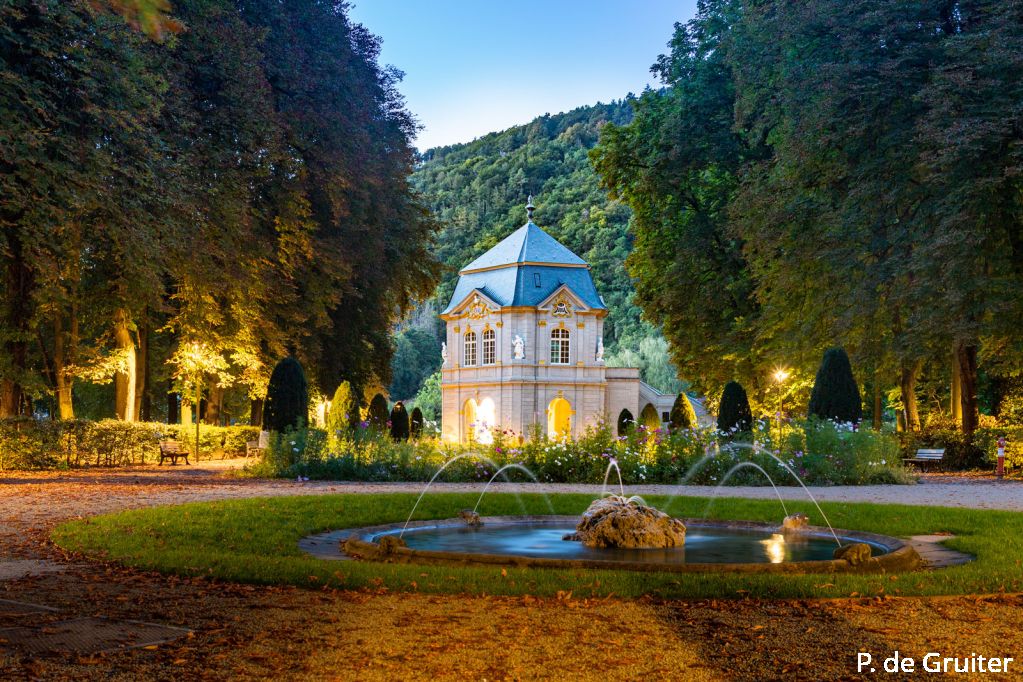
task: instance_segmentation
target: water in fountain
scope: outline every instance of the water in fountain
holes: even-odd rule
[[[510,469],[515,469],[524,473],[532,479],[534,483],[540,484],[538,479],[532,471],[523,465],[516,463],[511,463],[505,465],[498,469],[485,486],[476,504],[473,509],[473,514],[478,513],[478,509],[488,489],[498,476]],[[549,495],[545,493],[543,495],[550,513],[554,515],[555,511]],[[507,474],[504,480],[508,480]],[[520,504],[521,506],[521,497],[519,497]],[[525,509],[523,505],[523,511],[525,514]]]
[[[828,527],[837,544],[841,547],[841,542],[817,501],[802,480],[792,469],[788,464],[769,451],[756,444],[740,443],[731,443],[726,447],[733,448],[745,448],[757,453],[763,453],[771,457],[795,479],[815,506]],[[703,466],[708,461],[721,452],[719,447],[716,452],[709,449],[689,470],[676,487],[676,491],[661,510],[668,512],[675,500],[682,495],[682,489]],[[715,489],[720,489],[722,484],[718,484]]]
[[[720,489],[735,472],[743,468],[752,468],[763,474],[772,487],[782,507],[785,518],[789,516],[786,505],[777,487],[767,471],[754,462],[745,461],[737,463],[725,474],[721,481],[716,487],[713,496],[708,502],[702,517],[706,518],[712,505],[715,503],[720,495]]]
[[[815,498],[801,479],[792,469],[788,464],[771,452],[757,445],[753,445],[754,452],[762,452],[768,455],[793,476],[811,500],[823,518],[838,546],[841,548],[842,544],[829,521]]]
[[[607,487],[611,469],[614,468],[617,473],[620,490],[620,496],[624,498],[625,496],[624,491],[624,487],[620,469],[615,458],[611,458],[606,470],[601,493],[601,497],[607,496]]]
[[[419,504],[438,476],[449,466],[455,462],[467,458],[475,458],[484,461],[495,469],[498,468],[495,462],[488,458],[477,453],[464,453],[451,458],[445,462],[435,473],[425,487],[417,499],[398,537],[402,538]]]

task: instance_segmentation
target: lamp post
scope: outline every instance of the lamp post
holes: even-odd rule
[[[783,386],[784,381],[789,377],[790,373],[786,368],[777,368],[773,374],[773,377],[778,385],[778,404],[776,416],[777,420],[777,440],[776,445],[779,450],[781,449],[781,421],[784,395]]]

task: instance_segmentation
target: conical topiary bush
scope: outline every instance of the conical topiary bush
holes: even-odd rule
[[[697,426],[697,420],[695,411],[688,397],[685,393],[681,392],[677,396],[670,413],[671,430],[684,429],[691,429]]]
[[[344,381],[337,388],[331,401],[326,424],[327,428],[328,444],[333,452],[350,433],[359,420],[359,408],[356,394],[351,385],[348,381]]]
[[[390,412],[390,435],[395,442],[404,441],[408,440],[410,432],[409,416],[402,402],[398,401]]]
[[[389,416],[389,412],[386,398],[384,398],[382,394],[378,393],[372,398],[368,408],[368,420],[371,427],[378,429],[386,429]]]
[[[855,380],[847,353],[842,348],[836,347],[826,351],[816,376],[808,407],[808,415],[839,422],[858,423],[862,418],[862,403],[858,385]]]
[[[266,430],[282,433],[287,430],[301,428],[308,423],[308,388],[303,369],[296,358],[290,356],[281,360],[274,369],[269,381],[264,409],[264,426]]]
[[[725,433],[748,432],[752,431],[752,414],[747,395],[742,386],[738,382],[730,381],[724,388],[720,403],[717,424],[718,430]]]
[[[413,439],[417,439],[421,437],[424,424],[424,418],[422,410],[418,407],[415,407],[411,413],[410,422],[410,434]]]

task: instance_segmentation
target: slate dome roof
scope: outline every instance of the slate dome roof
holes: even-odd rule
[[[474,291],[478,291],[503,307],[512,306],[537,306],[564,284],[591,309],[607,309],[597,291],[585,261],[529,220],[527,223],[462,269],[452,298],[442,314],[448,313],[463,301]]]

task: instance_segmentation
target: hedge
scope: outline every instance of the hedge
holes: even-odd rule
[[[171,425],[155,422],[142,422],[70,420],[59,421],[16,418],[0,420],[0,470],[72,468],[91,466],[126,466],[158,461],[159,454],[158,445],[161,439],[177,439],[191,452],[195,451],[195,425]],[[258,439],[259,429],[251,426],[231,426],[227,427],[200,425],[200,456],[204,458],[245,455],[245,442]]]

